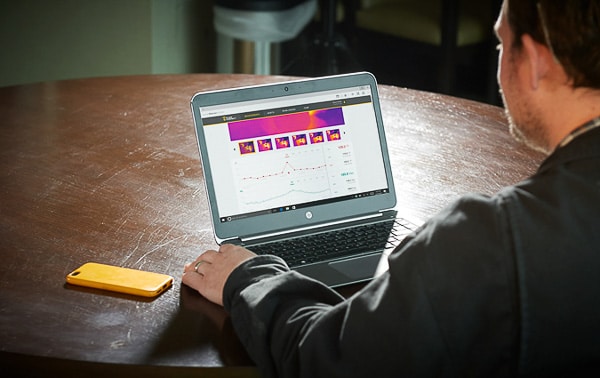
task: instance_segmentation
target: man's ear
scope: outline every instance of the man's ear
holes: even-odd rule
[[[528,34],[523,34],[522,40],[524,59],[528,69],[528,75],[529,83],[532,89],[535,90],[539,87],[539,81],[548,74],[550,63],[549,59],[553,59],[550,50],[544,45],[537,42]]]

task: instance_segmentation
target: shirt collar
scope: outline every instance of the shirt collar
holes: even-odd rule
[[[589,121],[575,129],[562,140],[557,147],[557,149],[565,146],[570,143],[573,139],[587,132],[600,126],[600,116]]]

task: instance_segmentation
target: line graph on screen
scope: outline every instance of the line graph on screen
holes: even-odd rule
[[[326,157],[323,149],[315,147],[298,149],[294,151],[274,151],[269,154],[260,154],[237,159],[234,163],[233,171],[238,193],[239,203],[243,211],[255,211],[268,208],[274,208],[295,203],[302,203],[319,199],[331,193]]]

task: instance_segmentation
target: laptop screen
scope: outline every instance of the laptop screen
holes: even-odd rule
[[[376,90],[372,84],[362,84],[289,95],[292,84],[278,96],[203,105],[198,103],[197,113],[200,117],[204,168],[210,172],[207,183],[212,210],[213,222],[226,228],[231,224],[270,219],[293,219],[292,213],[299,214],[298,218],[307,221],[323,206],[335,207],[343,202],[388,195],[393,188],[386,167],[387,152],[383,150],[381,130],[378,126],[377,112],[378,106],[374,101]],[[331,217],[325,216],[317,221],[334,220],[339,214],[334,211]]]

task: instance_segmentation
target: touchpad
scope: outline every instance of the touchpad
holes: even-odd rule
[[[342,261],[338,261],[329,263],[329,266],[339,272],[352,279],[359,279],[372,278],[374,275],[382,254],[374,254],[372,255],[364,256]]]

